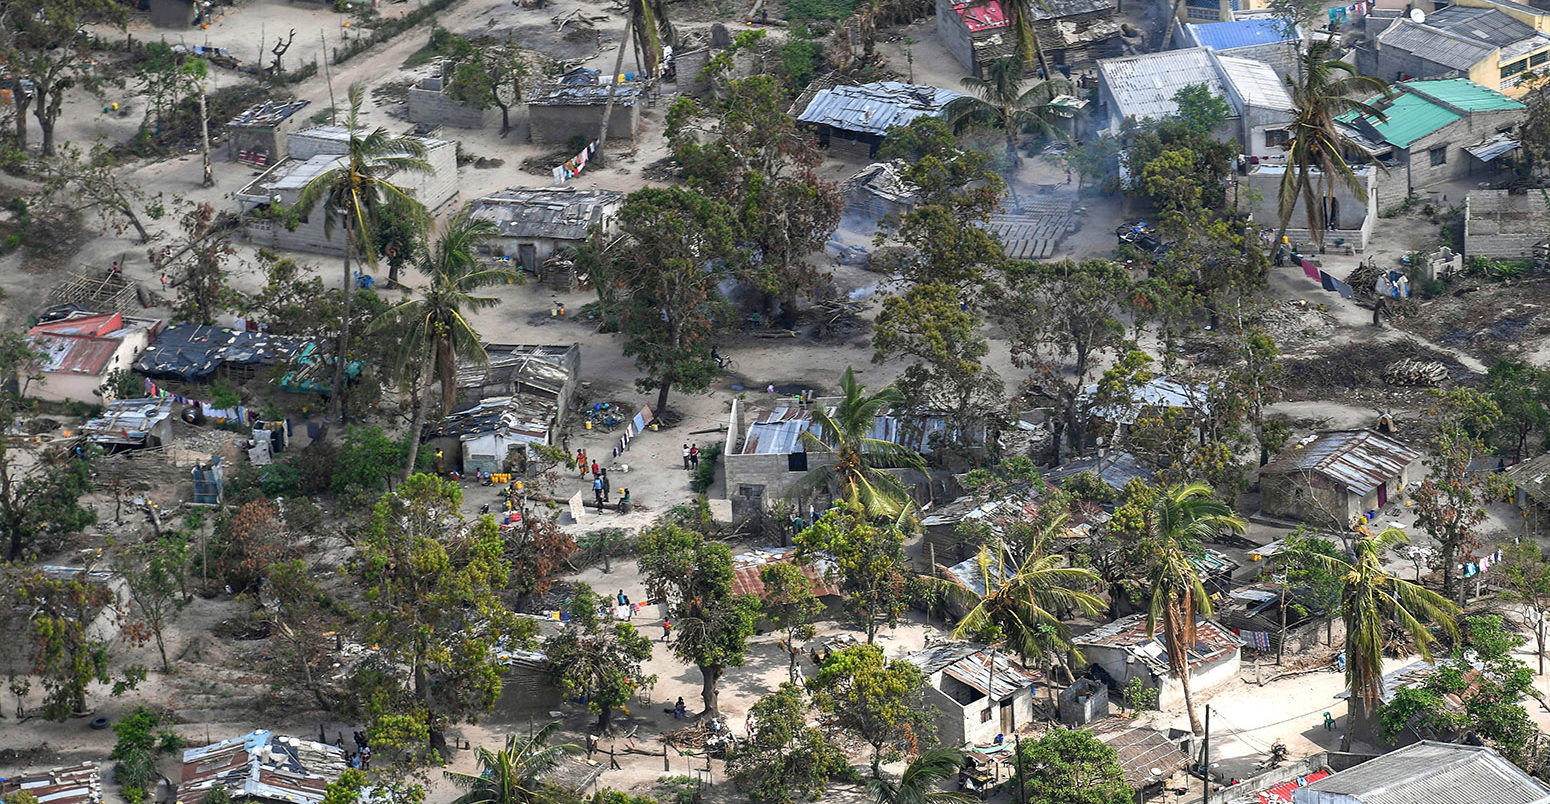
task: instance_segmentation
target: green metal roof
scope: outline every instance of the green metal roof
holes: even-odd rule
[[[1500,93],[1467,79],[1420,80],[1402,82],[1401,86],[1430,98],[1466,111],[1486,111],[1520,109],[1525,108],[1523,104]]]
[[[1395,97],[1384,106],[1380,106],[1388,119],[1384,122],[1368,116],[1364,121],[1376,130],[1383,140],[1397,147],[1406,148],[1417,139],[1432,133],[1461,118],[1461,116],[1416,94],[1406,92]],[[1353,111],[1339,117],[1340,122],[1354,123],[1360,115]]]
[[[1417,139],[1437,131],[1460,118],[1460,114],[1447,108],[1443,104],[1468,112],[1522,109],[1524,104],[1467,79],[1440,79],[1401,82],[1394,87],[1399,93],[1388,101],[1373,97],[1367,101],[1382,108],[1388,118],[1384,123],[1369,117],[1364,121],[1373,127],[1385,141],[1397,147],[1406,148]],[[1341,122],[1354,123],[1361,116],[1353,111],[1338,117]]]

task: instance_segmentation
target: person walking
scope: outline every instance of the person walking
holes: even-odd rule
[[[605,471],[597,478],[601,481],[604,501],[607,502],[611,489],[611,485]]]
[[[593,460],[591,463],[591,472],[594,477],[595,478],[600,476],[599,465],[597,461]]]
[[[593,482],[593,487],[595,498],[600,506],[603,501],[604,493],[601,478],[595,478]]]
[[[672,625],[670,621],[665,619],[663,625],[663,634],[660,640],[665,643],[669,643],[671,631],[672,631]]]
[[[691,469],[691,453],[689,444],[685,443],[682,448],[683,466],[685,470]]]
[[[679,695],[674,707],[674,714],[675,720],[683,719],[686,715],[686,707],[684,699]]]
[[[691,468],[697,469],[699,465],[699,456],[700,452],[696,444],[692,444],[690,450],[690,456]]]

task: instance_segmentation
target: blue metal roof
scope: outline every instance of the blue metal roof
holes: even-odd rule
[[[1265,18],[1187,25],[1195,42],[1199,45],[1218,51],[1295,40],[1301,36],[1289,27],[1286,21],[1272,18]]]

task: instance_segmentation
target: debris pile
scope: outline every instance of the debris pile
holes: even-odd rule
[[[1449,373],[1446,365],[1439,361],[1425,361],[1412,358],[1406,358],[1390,364],[1385,370],[1383,376],[1385,381],[1391,385],[1404,386],[1436,387],[1448,379]]]

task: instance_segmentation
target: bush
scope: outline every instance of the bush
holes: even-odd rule
[[[408,449],[407,440],[392,440],[377,426],[355,426],[349,428],[335,457],[329,485],[336,496],[342,496],[353,486],[365,493],[374,494],[386,490],[388,478],[401,470],[407,458]]]
[[[1158,690],[1145,685],[1140,677],[1133,677],[1124,687],[1122,692],[1126,702],[1133,710],[1139,711],[1156,709],[1158,701]]]
[[[1061,484],[1062,489],[1078,501],[1088,502],[1098,504],[1114,502],[1116,497],[1114,490],[1104,482],[1100,476],[1095,473],[1089,471],[1079,473],[1065,479]]]
[[[713,485],[715,476],[715,466],[723,448],[718,444],[713,444],[702,450],[699,455],[700,459],[691,479],[691,489],[697,493],[704,493]]]
[[[260,486],[265,496],[272,498],[280,497],[291,498],[301,494],[303,478],[300,470],[288,463],[277,462],[260,468],[259,472]]]
[[[795,21],[810,20],[837,21],[849,17],[854,11],[857,5],[857,0],[788,0],[786,7],[786,19]]]
[[[821,43],[812,39],[798,38],[795,33],[780,49],[781,64],[790,88],[794,90],[801,90],[810,83],[822,64],[823,56]]]
[[[1432,299],[1447,293],[1447,287],[1443,282],[1435,279],[1421,281],[1418,285],[1418,292],[1423,299]]]
[[[181,738],[163,727],[166,721],[162,713],[143,706],[137,706],[112,727],[118,739],[110,756],[118,761],[114,771],[114,781],[119,784],[124,798],[133,804],[139,804],[147,799],[158,778],[154,763],[159,739],[164,750],[176,750],[168,747],[181,744]]]

